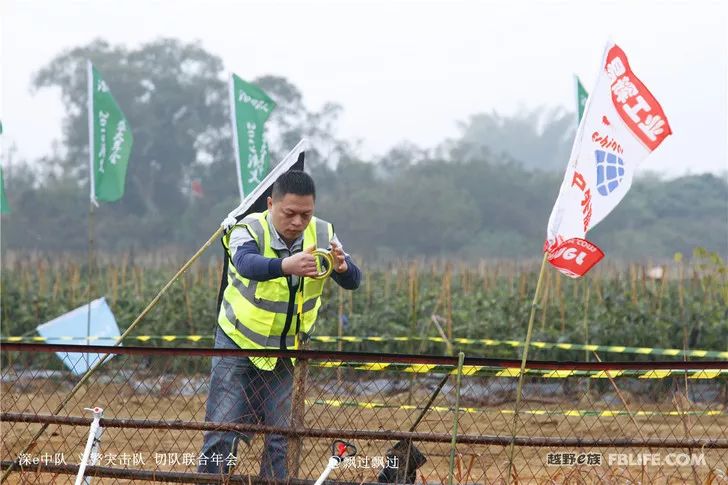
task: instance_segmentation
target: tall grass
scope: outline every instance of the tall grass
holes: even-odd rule
[[[317,335],[377,336],[386,338],[383,342],[333,344],[313,343],[314,348],[430,353],[442,354],[464,349],[468,355],[515,357],[519,349],[504,347],[449,346],[427,341],[397,341],[395,337],[445,337],[451,342],[456,338],[522,340],[538,269],[537,262],[489,261],[462,262],[405,260],[374,268],[361,264],[366,274],[357,292],[340,292],[333,282],[327,283],[316,331]],[[571,280],[549,269],[539,304],[537,322],[533,339],[554,342],[584,343],[585,337],[593,344],[726,350],[728,346],[728,268],[718,255],[697,249],[688,261],[680,257],[665,267],[662,279],[651,279],[649,266],[634,264],[623,266],[603,262],[583,280]],[[3,255],[1,299],[2,337],[32,334],[36,326],[84,303],[89,283],[97,291],[92,297],[106,296],[122,330],[133,320],[180,265],[167,253],[100,257],[90,282],[88,268],[83,257],[15,253]],[[220,260],[197,263],[139,326],[135,334],[164,335],[211,334],[215,326]],[[532,357],[584,359],[583,351],[534,350]],[[651,358],[638,356],[605,354],[605,358],[622,359]],[[151,341],[147,345],[172,345],[165,342]],[[199,345],[210,345],[210,340],[202,340]],[[193,345],[192,341],[173,344]]]

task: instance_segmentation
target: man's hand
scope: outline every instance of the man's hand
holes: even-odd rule
[[[330,242],[332,248],[331,253],[333,257],[334,261],[334,270],[338,273],[345,273],[348,269],[348,265],[345,259],[345,254],[341,246],[334,241]]]
[[[312,254],[316,247],[312,246],[303,251],[282,259],[282,268],[284,275],[296,275],[300,277],[312,277],[318,274],[315,258]]]

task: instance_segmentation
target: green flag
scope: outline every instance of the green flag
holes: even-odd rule
[[[7,201],[5,189],[4,184],[4,180],[2,172],[2,168],[0,166],[0,213],[9,213],[10,211],[9,205]]]
[[[90,172],[90,191],[91,201],[95,204],[99,201],[111,202],[120,199],[124,192],[125,180],[128,162],[133,141],[131,129],[122,111],[116,102],[107,85],[93,65],[88,60],[88,108],[89,130]]]
[[[588,97],[588,93],[582,84],[577,76],[575,76],[576,85],[577,105],[577,110],[578,116],[577,123],[579,123],[582,119]]]
[[[233,147],[236,159],[238,178],[238,184],[242,201],[246,194],[250,194],[265,177],[269,170],[269,155],[268,146],[264,138],[264,124],[276,105],[260,88],[244,81],[236,75],[232,73],[229,87],[230,93],[231,115],[233,138]]]

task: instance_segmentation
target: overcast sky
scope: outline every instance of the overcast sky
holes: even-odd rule
[[[588,90],[594,83],[605,42],[610,38],[624,49],[635,72],[661,103],[674,132],[641,166],[670,176],[703,172],[726,173],[727,167],[728,1],[698,1],[548,1],[434,2],[393,0],[374,2],[325,1],[289,2],[103,0],[0,0],[1,35],[0,66],[0,119],[4,125],[3,145],[16,144],[19,158],[31,160],[49,153],[53,141],[60,141],[63,111],[58,90],[29,91],[33,74],[64,49],[82,45],[98,37],[133,47],[161,36],[201,42],[203,47],[222,58],[226,68],[249,80],[263,74],[282,75],[299,87],[309,108],[317,109],[326,101],[336,101],[345,107],[337,136],[362,141],[361,156],[382,154],[404,139],[428,149],[458,132],[456,123],[472,114],[495,110],[506,115],[544,105],[574,109],[573,74],[579,74]]]

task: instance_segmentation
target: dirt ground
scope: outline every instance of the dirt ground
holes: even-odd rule
[[[515,483],[691,483],[712,484],[727,483],[728,449],[556,448],[518,446],[514,453]],[[553,399],[526,403],[518,435],[560,438],[651,438],[678,439],[682,437],[728,439],[728,416],[723,408],[705,405],[701,411],[712,410],[714,414],[674,415],[675,403],[650,404],[628,403],[632,410],[655,413],[631,418],[627,416],[582,416],[572,411],[578,409],[624,411],[623,405],[608,405],[587,395],[578,401]],[[359,403],[345,402],[338,388],[312,385],[308,391],[305,418],[306,426],[336,430],[406,431],[419,413],[415,406],[427,401],[427,389],[357,398]],[[166,430],[106,428],[101,442],[102,460],[100,465],[162,471],[194,472],[202,440],[202,432]],[[83,407],[94,405],[104,407],[106,418],[119,418],[203,421],[206,395],[200,392],[180,393],[180,386],[161,386],[157,391],[144,393],[127,385],[98,382],[79,393],[66,407],[66,415],[84,416]],[[508,470],[508,448],[500,446],[473,446],[457,445],[454,475],[456,483],[503,483]],[[2,412],[49,414],[67,394],[67,388],[51,381],[41,385],[36,378],[32,386],[3,385]],[[513,402],[475,406],[465,401],[458,423],[460,434],[511,436]],[[51,464],[61,452],[67,464],[77,463],[87,437],[88,427],[51,425],[30,455],[42,460],[45,455]],[[331,479],[361,482],[374,482],[387,451],[393,440],[357,440],[360,457],[330,474]],[[429,459],[418,473],[418,483],[448,483],[450,443],[421,443],[416,444]],[[315,480],[326,465],[332,440],[304,438],[299,478]],[[448,394],[440,397],[416,430],[421,433],[451,433],[453,428],[452,397]],[[40,425],[2,422],[2,460],[14,459]],[[704,460],[695,466],[619,464],[613,454],[626,454],[634,460],[641,454],[658,454],[663,462],[672,453],[701,453]],[[258,435],[249,447],[241,442],[238,452],[237,471],[242,474],[257,474],[263,439]],[[72,476],[35,473],[26,468],[23,472],[12,474],[8,484],[54,484],[73,483]],[[600,454],[601,465],[553,466],[548,463],[548,453]],[[121,484],[142,482],[106,478],[93,480],[93,484]],[[373,408],[373,401],[386,406]]]

